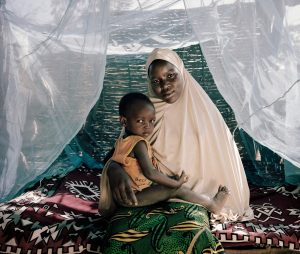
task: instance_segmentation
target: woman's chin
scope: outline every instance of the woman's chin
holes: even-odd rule
[[[174,96],[167,97],[162,99],[166,102],[166,103],[171,104],[175,102],[176,102],[177,99],[176,96],[172,95]]]
[[[166,102],[167,103],[171,104],[175,102],[177,100],[175,92],[173,92],[167,95],[163,95],[162,97],[162,100]]]

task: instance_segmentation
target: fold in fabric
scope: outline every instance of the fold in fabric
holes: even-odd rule
[[[154,151],[154,154],[158,161],[160,170],[167,174],[181,175],[183,169],[189,176],[189,181],[185,184],[196,192],[206,194],[212,198],[217,191],[220,184],[228,187],[231,194],[222,211],[222,217],[228,220],[247,220],[253,218],[253,214],[249,204],[249,189],[245,173],[237,147],[231,134],[224,120],[215,105],[197,82],[184,67],[182,60],[175,52],[168,49],[155,49],[150,55],[146,64],[146,71],[153,60],[158,59],[166,60],[176,66],[183,78],[184,87],[181,95],[177,101],[172,104],[168,104],[157,98],[149,84],[149,95],[155,106],[156,110],[156,123],[153,134],[149,139]]]

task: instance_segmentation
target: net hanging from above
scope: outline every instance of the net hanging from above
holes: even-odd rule
[[[229,0],[218,1],[206,0],[199,1],[185,0],[148,0],[142,1],[134,0],[112,1],[88,0],[78,1],[28,0],[25,5],[22,0],[0,1],[0,79],[1,83],[0,160],[1,171],[0,180],[0,197],[3,199],[12,197],[27,183],[33,180],[48,168],[83,125],[89,112],[100,96],[105,70],[106,54],[124,55],[148,53],[155,47],[179,48],[196,43],[200,44],[217,87],[234,112],[239,126],[257,141],[271,149],[297,166],[300,166],[300,95],[299,81],[300,37],[300,2],[292,0],[241,1]]]

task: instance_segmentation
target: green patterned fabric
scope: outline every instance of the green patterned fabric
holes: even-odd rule
[[[150,206],[137,208],[119,208],[110,221],[105,242],[103,248],[103,254],[107,253],[112,254],[126,253],[130,254],[139,253],[159,253],[163,254],[184,253],[225,253],[223,248],[216,238],[212,234],[209,228],[209,224],[207,210],[201,206],[186,203],[172,202],[164,202]]]

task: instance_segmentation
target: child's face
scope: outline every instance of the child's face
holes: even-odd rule
[[[155,120],[155,111],[152,105],[146,104],[141,105],[137,104],[134,109],[126,118],[126,126],[125,124],[126,131],[132,134],[140,136],[146,138],[153,132]]]

